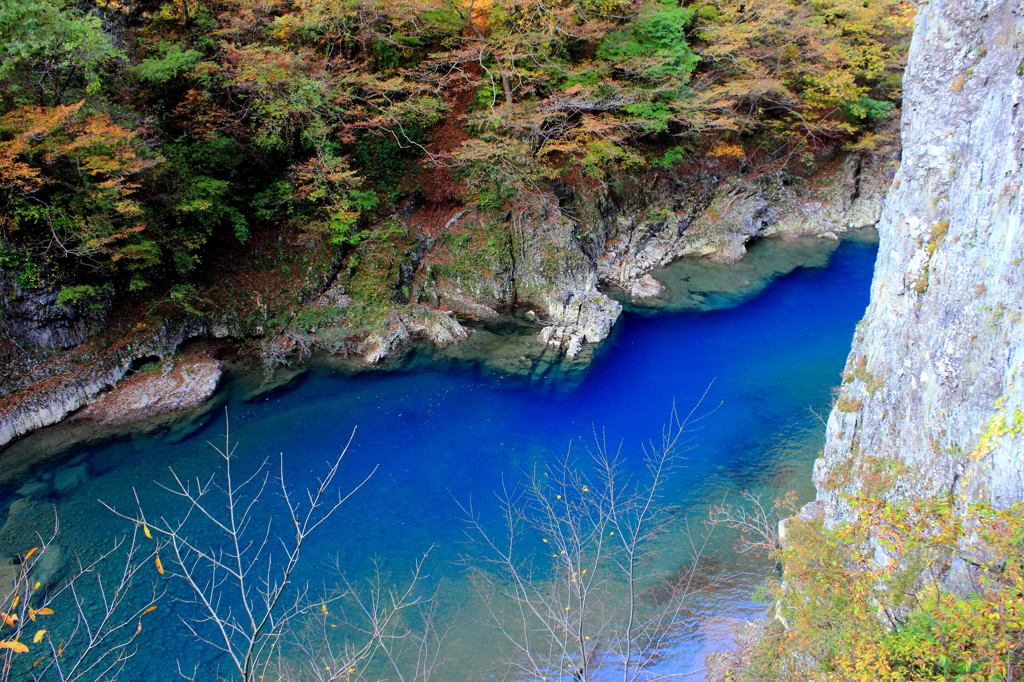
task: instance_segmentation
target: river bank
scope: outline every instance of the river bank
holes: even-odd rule
[[[380,470],[308,548],[310,563],[296,579],[318,585],[341,569],[345,578],[359,582],[373,575],[375,558],[399,581],[421,553],[431,547],[428,590],[438,587],[447,627],[444,679],[479,680],[496,665],[500,645],[461,561],[469,551],[456,501],[476,500],[488,524],[496,520],[492,494],[539,464],[564,456],[568,446],[584,458],[596,431],[623,445],[624,462],[641,471],[640,447],[658,433],[673,402],[687,408],[711,385],[707,400],[710,415],[687,437],[685,461],[664,493],[679,507],[673,529],[700,528],[709,506],[749,488],[773,496],[794,488],[810,499],[810,465],[823,443],[819,415],[828,409],[854,326],[863,311],[875,250],[872,244],[811,242],[805,259],[773,242],[752,246],[751,270],[743,288],[723,290],[684,311],[655,314],[626,311],[614,334],[573,382],[556,375],[539,381],[442,354],[454,352],[422,346],[399,364],[368,372],[315,363],[281,390],[251,394],[261,375],[235,375],[228,362],[216,409],[191,430],[164,428],[74,448],[7,482],[0,536],[0,554],[15,554],[59,514],[61,557],[51,573],[56,581],[73,555],[87,559],[126,527],[98,504],[97,499],[120,508],[133,504],[133,489],[151,509],[173,514],[176,502],[158,486],[167,482],[169,466],[185,477],[207,476],[217,459],[207,443],[223,438],[226,407],[242,471],[282,454],[286,474],[295,486],[305,486],[357,426],[356,437],[344,467],[345,480],[355,481],[377,466]],[[700,671],[705,653],[729,647],[736,622],[761,615],[766,607],[749,596],[770,568],[753,558],[735,558],[731,535],[717,537],[701,566],[700,585],[675,629],[658,670]],[[144,630],[141,652],[159,646],[162,656],[136,656],[131,673],[141,679],[168,680],[167,660],[209,660],[170,617],[162,627]],[[687,570],[687,546],[673,534],[658,552],[658,570],[670,578]],[[25,447],[45,430],[11,447]],[[796,260],[813,265],[791,269]]]
[[[259,359],[259,342],[240,342],[230,339],[185,341],[165,360],[154,354],[132,363],[114,388],[100,392],[84,407],[56,425],[40,429],[8,445],[4,451],[9,463],[3,480],[12,480],[39,463],[79,445],[157,432],[169,433],[172,440],[183,438],[196,429],[232,395],[247,402],[286,388],[310,371],[330,371],[352,376],[365,372],[391,372],[444,367],[473,367],[505,379],[561,391],[577,387],[603,346],[590,344],[574,358],[538,340],[536,316],[529,311],[466,324],[466,338],[459,343],[442,346],[418,339],[377,364],[367,364],[359,358],[316,352],[289,365],[268,366]],[[757,295],[773,281],[800,268],[824,268],[841,241],[812,237],[788,239],[768,238],[751,243],[742,261],[724,262],[707,259],[682,259],[653,272],[662,293],[636,302],[622,289],[610,288],[610,294],[628,313],[647,316],[683,312],[704,312],[733,307]],[[878,237],[872,229],[866,229],[845,234],[844,240],[871,245]]]
[[[239,354],[253,362],[285,367],[302,362],[314,353],[342,358],[347,363],[370,366],[400,359],[412,346],[424,343],[470,357],[486,344],[486,355],[505,356],[511,370],[531,375],[565,363],[585,362],[612,330],[624,306],[658,306],[677,297],[653,273],[677,261],[722,264],[719,275],[726,282],[734,266],[742,273],[749,246],[773,238],[791,241],[811,237],[830,241],[874,224],[893,168],[894,148],[877,153],[849,154],[823,164],[810,180],[783,174],[735,175],[705,164],[677,177],[623,179],[623,186],[590,200],[541,194],[505,220],[518,236],[508,242],[492,239],[487,215],[462,210],[447,220],[442,234],[409,232],[396,256],[395,244],[367,243],[342,263],[333,264],[285,241],[261,245],[244,260],[224,264],[223,274],[196,296],[208,306],[200,311],[197,302],[121,309],[85,341],[77,336],[66,350],[34,349],[24,343],[3,357],[8,369],[0,398],[0,446],[76,413],[143,367],[161,367],[163,392],[177,394],[177,402],[152,403],[158,410],[195,409],[208,398],[209,386],[188,381],[196,373],[174,374],[176,352],[195,341],[207,341],[211,363],[221,354]],[[37,292],[16,292],[3,301],[9,334],[49,338],[69,325],[82,332],[88,325]],[[538,350],[533,340],[499,350],[477,331],[506,326],[509,320],[551,350]],[[98,415],[111,426],[112,415]]]

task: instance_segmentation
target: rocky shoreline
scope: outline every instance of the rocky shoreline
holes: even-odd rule
[[[651,273],[679,259],[700,258],[729,263],[741,260],[751,239],[811,237],[831,239],[875,223],[895,164],[892,151],[884,154],[852,154],[834,163],[810,181],[779,174],[729,178],[724,183],[697,173],[650,189],[644,212],[597,202],[587,215],[570,220],[556,198],[543,199],[509,219],[521,223],[521,236],[511,269],[484,269],[474,276],[419,284],[415,305],[396,306],[391,314],[360,334],[334,328],[308,333],[300,328],[273,339],[223,320],[206,320],[178,313],[124,330],[112,331],[58,353],[5,384],[14,388],[0,398],[0,448],[33,431],[70,417],[108,427],[195,408],[205,403],[218,387],[222,369],[213,340],[259,341],[262,355],[284,363],[301,362],[316,350],[372,366],[401,355],[415,342],[443,348],[463,343],[472,333],[466,321],[495,319],[513,309],[525,310],[536,327],[536,343],[571,361],[587,357],[583,351],[607,338],[622,311],[622,304],[604,292],[616,288],[640,304],[662,295],[665,288]],[[81,329],[84,322],[76,322],[51,302],[49,310],[40,307],[26,324],[23,336],[54,337],[48,328]],[[334,280],[311,304],[343,309],[351,300]],[[3,310],[14,310],[39,293],[7,291]],[[462,211],[451,219],[452,226],[480,218]],[[423,251],[416,266],[429,272],[429,251]],[[8,327],[21,318],[7,316]]]
[[[62,371],[29,386],[26,390],[4,396],[0,421],[0,447],[36,429],[57,423],[98,399],[136,369],[141,362],[170,359],[185,342],[207,335],[207,329],[202,323],[192,320],[181,321],[168,319],[150,334],[140,335],[132,342],[93,357],[88,352],[66,364]]]

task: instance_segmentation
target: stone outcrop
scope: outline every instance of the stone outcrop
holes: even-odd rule
[[[194,347],[162,361],[155,361],[133,373],[73,416],[75,420],[87,420],[102,425],[120,425],[200,407],[212,397],[218,386],[223,370],[223,363],[214,357],[208,347]]]
[[[414,283],[414,297],[474,319],[486,319],[517,306],[535,309],[542,324],[540,340],[574,358],[586,343],[598,343],[607,337],[622,309],[599,289],[611,285],[638,301],[658,296],[664,289],[651,272],[683,257],[707,257],[730,263],[744,257],[749,240],[764,237],[790,238],[811,235],[834,239],[848,231],[875,225],[885,192],[895,170],[895,148],[883,147],[875,153],[856,153],[821,162],[819,170],[810,180],[779,172],[746,177],[721,169],[716,161],[705,161],[677,175],[661,173],[651,178],[624,178],[617,189],[606,187],[587,197],[577,193],[560,199],[545,192],[519,198],[505,219],[511,236],[487,230],[489,216],[461,209],[445,222],[440,235],[432,235],[422,244],[419,267],[429,269],[439,262],[449,277]],[[469,245],[456,250],[445,245],[444,230],[450,230]]]
[[[934,0],[920,6],[904,83],[902,162],[886,200],[879,225],[880,243],[869,308],[856,333],[840,395],[827,423],[827,446],[814,471],[818,497],[805,513],[821,513],[829,526],[851,518],[844,496],[866,491],[891,503],[937,496],[963,505],[984,501],[1002,509],[1024,498],[1024,138],[1024,71],[1021,48],[1024,43],[1024,5],[1018,0],[990,2],[979,0]],[[866,473],[869,469],[889,471],[891,478],[882,490]],[[946,579],[955,589],[957,562]]]
[[[608,336],[622,309],[622,305],[597,290],[596,275],[582,292],[569,291],[559,300],[548,301],[547,310],[551,323],[543,328],[540,333],[540,339],[549,346],[563,349],[567,357],[571,359],[576,358],[582,349],[584,343],[598,343]]]
[[[886,190],[895,168],[894,154],[887,151],[876,154],[854,154],[834,163],[810,179],[799,179],[784,173],[765,174],[752,179],[740,176],[730,178],[706,192],[691,190],[674,196],[641,214],[627,213],[617,216],[609,227],[606,247],[597,259],[596,266],[600,278],[621,288],[637,299],[658,295],[648,276],[651,271],[684,257],[707,257],[733,262],[744,256],[746,242],[758,237],[791,237],[811,235],[834,238],[848,231],[873,226],[878,220]],[[706,193],[704,204],[693,199]]]
[[[58,304],[58,291],[50,289],[26,289],[19,286],[13,281],[9,281],[4,272],[0,270],[0,325],[10,337],[37,348],[54,349],[64,349],[71,348],[83,342],[90,332],[95,331],[105,318],[105,305],[86,304],[82,302]]]
[[[69,362],[69,367],[55,370],[43,380],[28,385],[13,395],[7,396],[4,404],[0,404],[0,447],[29,432],[59,422],[114,386],[143,362],[152,359],[169,359],[186,340],[206,335],[207,329],[203,324],[194,320],[164,320],[158,328],[134,341],[105,349],[101,352],[85,353]]]
[[[423,269],[433,268],[435,262],[457,262],[459,266],[444,268],[447,276],[416,284],[415,298],[472,319],[491,319],[516,307],[534,310],[542,327],[538,338],[549,347],[562,349],[568,357],[576,357],[585,343],[598,343],[607,337],[621,311],[621,305],[600,292],[596,266],[582,232],[603,233],[603,223],[599,215],[583,229],[578,221],[571,218],[553,193],[538,193],[520,199],[510,212],[501,230],[487,233],[487,221],[493,218],[477,212],[460,211],[444,228],[453,230],[471,243],[457,250],[437,239],[426,246],[419,265]]]
[[[438,347],[445,347],[465,338],[468,333],[451,314],[425,308],[418,308],[405,315],[395,315],[382,330],[371,334],[358,345],[358,352],[365,362],[372,365],[377,364],[405,348],[415,340],[424,340]]]

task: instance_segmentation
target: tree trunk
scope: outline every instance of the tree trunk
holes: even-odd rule
[[[513,104],[513,98],[510,79],[507,73],[503,70],[501,77],[501,82],[505,97],[506,104],[511,105]]]

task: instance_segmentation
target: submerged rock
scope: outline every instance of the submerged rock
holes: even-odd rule
[[[30,529],[34,532],[44,535],[52,531],[55,518],[53,504],[26,497],[22,497],[12,501],[6,511],[6,517],[0,529],[0,544],[10,546],[14,538],[24,537],[25,529]],[[23,552],[29,548],[17,547],[18,551]]]
[[[655,272],[657,282],[665,289],[659,296],[641,299],[641,310],[711,310],[732,306],[757,294],[773,281],[800,268],[822,268],[827,265],[832,254],[839,245],[837,241],[805,236],[785,240],[777,239],[759,240],[748,247],[747,253],[741,261],[729,263],[711,259],[681,259]],[[857,233],[862,238],[874,241],[869,233]]]
[[[16,494],[22,497],[37,498],[45,496],[50,492],[51,486],[49,483],[38,478],[31,478],[23,484],[17,489]]]
[[[54,583],[60,577],[64,569],[66,562],[65,554],[61,546],[55,543],[49,543],[42,552],[35,566],[32,574],[32,578],[46,585]]]
[[[53,482],[53,488],[56,493],[63,496],[89,479],[88,465],[84,462],[73,465],[66,465],[55,471]]]
[[[651,274],[645,274],[632,283],[629,290],[630,297],[636,300],[654,298],[664,293],[665,289],[664,285],[656,279]]]
[[[0,558],[0,589],[6,594],[12,593],[19,574],[19,568],[12,558]]]

